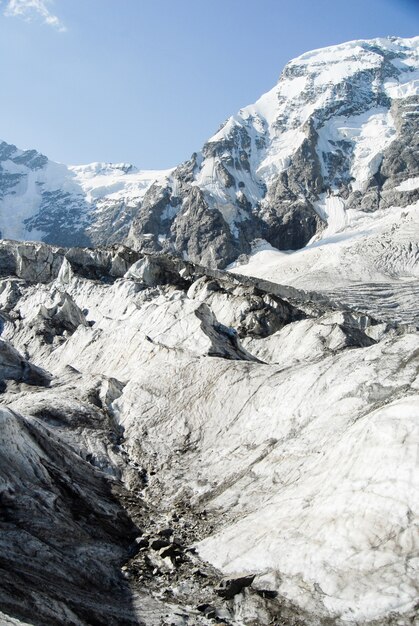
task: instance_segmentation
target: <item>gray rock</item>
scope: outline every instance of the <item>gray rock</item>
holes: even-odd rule
[[[216,593],[220,596],[227,600],[232,599],[236,595],[240,593],[247,587],[251,586],[254,580],[256,575],[248,574],[239,575],[226,577],[221,580],[217,589],[216,588]]]
[[[1,528],[0,548],[1,566],[0,604],[4,612],[27,623],[51,625],[61,623],[87,624],[97,623],[114,625],[124,623],[135,626],[138,622],[130,605],[128,585],[123,581],[118,565],[127,553],[129,539],[135,531],[134,526],[112,496],[111,487],[106,478],[54,435],[54,431],[35,419],[27,419],[14,412],[2,408],[0,412],[1,430],[0,466],[1,502],[0,524]]]
[[[170,540],[160,537],[156,537],[158,538],[151,538],[149,542],[149,544],[150,548],[156,551],[160,551],[162,549],[170,547],[172,545]]]
[[[31,385],[41,386],[45,386],[49,384],[51,380],[51,376],[41,368],[35,366],[26,359],[8,342],[0,339],[0,386],[4,387],[5,380],[13,380]]]

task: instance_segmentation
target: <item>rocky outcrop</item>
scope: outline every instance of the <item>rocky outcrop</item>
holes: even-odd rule
[[[359,208],[363,211],[372,211],[397,206],[403,207],[414,204],[419,198],[419,187],[409,183],[413,178],[413,184],[419,173],[418,147],[419,143],[418,126],[417,121],[419,100],[418,96],[412,96],[393,101],[390,111],[396,131],[395,136],[388,148],[384,150],[377,165],[376,173],[368,179],[364,190],[350,193],[348,200],[347,207],[351,209]]]
[[[31,385],[44,386],[49,384],[50,378],[48,374],[40,368],[35,366],[29,362],[7,341],[0,340],[0,386],[4,392],[4,389],[6,381],[13,380]]]
[[[1,571],[0,598],[1,612],[20,623],[50,626],[60,624],[138,624],[131,603],[129,588],[120,570],[121,563],[127,558],[129,545],[138,531],[112,493],[112,482],[63,442],[49,423],[53,401],[37,418],[26,417],[4,407],[0,409],[1,433],[0,473],[1,477],[0,499],[1,511],[0,567]]]
[[[228,599],[232,599],[236,595],[242,592],[245,588],[250,586],[254,580],[255,575],[244,575],[242,576],[238,575],[234,577],[227,577],[223,578],[218,587],[216,591],[218,595],[224,598]]]

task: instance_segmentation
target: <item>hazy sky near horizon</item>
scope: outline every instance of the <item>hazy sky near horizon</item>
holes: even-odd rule
[[[355,39],[395,35],[408,38],[419,34],[419,0],[216,0],[0,0],[0,76],[2,91],[0,102],[0,139],[25,148],[36,148],[54,160],[74,165],[95,161],[131,162],[144,169],[165,168],[176,165],[198,150],[228,116],[255,100],[275,84],[283,67],[288,60],[308,50]]]

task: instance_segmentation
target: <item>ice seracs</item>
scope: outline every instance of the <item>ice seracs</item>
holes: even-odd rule
[[[2,346],[0,368],[4,383],[1,416],[6,443],[0,450],[0,471],[5,487],[0,492],[8,516],[0,521],[13,536],[13,560],[7,567],[8,586],[0,585],[0,599],[8,614],[28,624],[31,598],[37,596],[37,615],[59,624],[68,613],[81,624],[97,622],[156,625],[162,617],[182,616],[181,624],[209,625],[214,615],[236,626],[264,625],[283,617],[311,626],[322,623],[411,625],[416,610],[418,483],[415,454],[418,443],[418,333],[414,326],[364,314],[331,298],[217,270],[208,270],[175,258],[141,253],[120,246],[97,250],[52,248],[43,244],[3,242],[0,247]],[[225,578],[249,581],[229,596],[216,592]],[[36,571],[50,582],[39,595]],[[20,583],[20,571],[33,575],[30,586]],[[404,317],[404,304],[401,300],[392,312]],[[10,543],[0,541],[3,556],[10,555]],[[16,592],[12,599],[7,593],[12,583]]]

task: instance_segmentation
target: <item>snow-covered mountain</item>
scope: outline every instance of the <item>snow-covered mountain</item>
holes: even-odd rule
[[[126,238],[133,218],[148,188],[169,173],[164,171],[140,171],[130,164],[117,164],[95,163],[84,166],[67,166],[53,162],[34,150],[21,151],[13,145],[2,142],[0,146],[0,233],[2,238],[22,240],[40,240],[61,245],[82,245],[111,244]]]
[[[237,115],[231,117],[191,160],[173,171],[166,185],[156,185],[149,189],[131,230],[130,241],[144,249],[172,251],[207,265],[224,267],[243,253],[250,253],[264,241],[280,250],[299,249],[314,238],[323,238],[342,231],[372,212],[382,211],[389,207],[410,205],[419,198],[418,124],[419,106],[419,38],[409,39],[388,38],[369,41],[357,41],[308,53],[290,62],[283,71],[277,85],[254,104],[241,109]]]
[[[71,168],[52,163],[34,151],[22,152],[2,143],[0,157],[0,229],[4,238],[37,239],[62,245],[106,244],[124,241],[129,233],[128,243],[137,249],[170,252],[207,266],[225,267],[243,254],[249,255],[268,244],[279,250],[300,249],[314,238],[318,240],[343,232],[369,217],[379,216],[388,208],[410,206],[419,199],[418,125],[419,105],[419,38],[403,39],[393,37],[366,41],[356,41],[307,53],[289,63],[284,69],[276,86],[252,105],[245,107],[225,122],[222,126],[191,159],[173,170],[162,172],[138,172],[133,166],[96,164]]]

